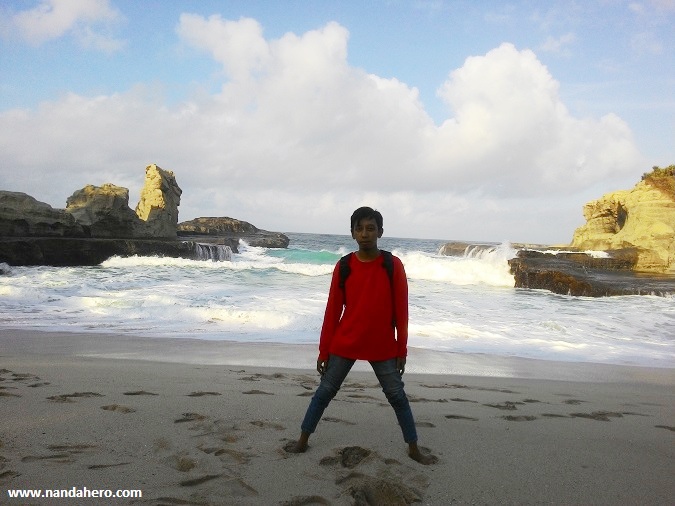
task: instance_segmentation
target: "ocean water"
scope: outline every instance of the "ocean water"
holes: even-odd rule
[[[355,244],[349,236],[289,233],[290,247],[284,250],[251,247],[241,242],[240,251],[228,260],[193,260],[151,257],[113,258],[96,267],[13,267],[8,275],[0,276],[0,330],[9,328],[125,334],[168,339],[184,338],[262,343],[317,344],[333,267],[340,256],[352,250]],[[563,296],[540,290],[516,289],[506,261],[517,253],[508,243],[484,251],[469,251],[459,258],[437,254],[444,241],[386,238],[380,240],[380,247],[391,250],[402,259],[409,279],[410,305],[409,346],[444,352],[483,354],[573,362],[585,362],[675,368],[675,301],[673,297],[637,296],[594,298]]]

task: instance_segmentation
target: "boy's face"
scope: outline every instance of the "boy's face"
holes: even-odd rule
[[[358,221],[355,225],[352,231],[352,238],[358,243],[361,250],[368,250],[377,249],[377,242],[378,238],[382,237],[383,230],[378,228],[376,220],[373,218],[365,218]]]

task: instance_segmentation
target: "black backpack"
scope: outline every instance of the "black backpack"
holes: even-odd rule
[[[391,252],[384,250],[380,250],[383,257],[383,266],[387,273],[390,283],[393,315],[392,322],[392,326],[396,328],[395,303],[393,273],[393,256]],[[339,261],[339,286],[345,294],[345,304],[346,302],[346,292],[344,292],[345,284],[347,278],[351,272],[350,265],[349,266],[350,259],[353,253],[349,253],[341,258]]]

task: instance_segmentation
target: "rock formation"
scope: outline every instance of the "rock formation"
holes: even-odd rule
[[[146,167],[146,179],[136,211],[129,208],[129,190],[107,182],[100,187],[89,185],[75,192],[67,200],[67,209],[55,209],[24,193],[0,191],[0,262],[14,266],[37,265],[69,266],[80,265],[96,265],[112,256],[151,255],[186,258],[200,260],[230,260],[232,252],[236,253],[240,238],[255,246],[286,248],[290,241],[282,234],[261,230],[248,223],[228,218],[206,218],[207,222],[185,227],[186,232],[181,232],[181,240],[177,240],[178,214],[181,191],[172,172],[163,170],[154,164]]]
[[[141,192],[140,201],[136,208],[136,215],[146,223],[149,235],[155,237],[176,237],[176,229],[178,222],[178,208],[182,191],[177,183],[173,172],[164,170],[153,164],[146,167],[146,173],[145,184]]]
[[[33,266],[37,265],[66,266],[97,265],[113,256],[155,256],[192,259],[197,260],[229,260],[232,252],[236,252],[236,243],[224,244],[205,249],[203,245],[190,241],[184,241],[160,239],[81,238],[45,237],[15,237],[13,238],[0,238],[0,264],[4,263],[14,266]]]
[[[675,295],[675,277],[633,272],[637,259],[637,248],[629,248],[622,250],[614,250],[609,257],[596,258],[583,253],[554,253],[540,251],[522,250],[518,252],[517,257],[509,260],[510,269],[515,281],[515,287],[520,288],[545,289],[563,295],[598,297],[621,295],[649,295],[670,296]]]
[[[67,200],[66,210],[87,232],[87,236],[98,238],[131,238],[147,236],[145,224],[128,205],[129,199],[129,189],[107,183],[100,186],[88,185],[81,189],[74,192]]]
[[[675,182],[675,165],[664,169],[654,168],[653,172],[646,175],[633,189],[606,194],[601,198],[585,205],[583,211],[587,223],[576,230],[573,237],[572,246],[581,250],[613,250],[625,248],[637,248],[637,256],[636,271],[671,273],[675,273]]]
[[[203,240],[207,238],[212,241],[218,241],[225,238],[232,238],[241,239],[252,246],[257,246],[273,248],[286,248],[289,243],[288,237],[281,233],[262,230],[247,222],[227,217],[202,217],[196,219],[184,222],[178,224],[178,235],[181,237],[199,238]]]
[[[68,198],[66,209],[85,230],[90,237],[103,238],[175,238],[181,191],[172,172],[163,170],[154,164],[147,167],[144,186],[141,192],[141,198],[135,212],[129,207],[129,190],[109,183],[98,186],[88,185]]]
[[[61,209],[55,209],[48,204],[38,201],[33,197],[24,193],[4,191],[0,191],[0,237],[16,237],[31,236],[54,237],[84,237],[85,233],[82,226],[78,224],[73,216]]]

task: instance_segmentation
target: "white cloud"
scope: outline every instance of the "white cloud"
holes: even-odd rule
[[[107,52],[112,52],[117,50],[123,45],[122,41],[115,39],[104,32],[94,30],[93,26],[116,21],[120,18],[120,14],[109,5],[109,0],[42,0],[35,8],[15,13],[11,19],[11,25],[19,37],[32,44],[36,45],[71,34],[86,47],[90,47]]]
[[[479,187],[494,194],[513,196],[528,196],[542,192],[575,192],[608,176],[631,172],[640,160],[628,126],[616,116],[610,115],[599,120],[573,118],[558,96],[559,85],[531,51],[517,51],[511,44],[504,44],[483,56],[467,58],[462,68],[454,71],[438,93],[454,110],[455,116],[442,124],[439,134],[442,138],[435,161],[458,171],[456,183],[465,188]]]
[[[289,33],[276,40],[266,40],[258,23],[250,18],[233,21],[184,14],[176,31],[185,43],[211,54],[229,76],[219,92],[169,108],[157,100],[158,93],[142,87],[109,96],[85,97],[72,94],[58,101],[43,103],[38,109],[0,112],[0,187],[29,193],[60,208],[68,195],[85,185],[110,182],[131,188],[132,201],[142,185],[145,164],[154,163],[175,172],[182,190],[181,220],[200,216],[229,215],[272,230],[346,232],[345,222],[355,206],[372,204],[384,212],[390,235],[460,239],[549,241],[571,238],[573,225],[565,232],[550,220],[516,237],[522,218],[524,198],[538,215],[554,214],[549,203],[565,200],[570,209],[566,219],[580,219],[587,189],[603,181],[645,171],[625,122],[611,113],[599,119],[572,117],[558,95],[559,84],[531,51],[520,51],[506,43],[484,55],[467,58],[462,67],[452,72],[438,92],[453,114],[437,127],[422,107],[417,90],[395,79],[385,79],[348,65],[347,56],[348,31],[335,22],[301,35]]]

